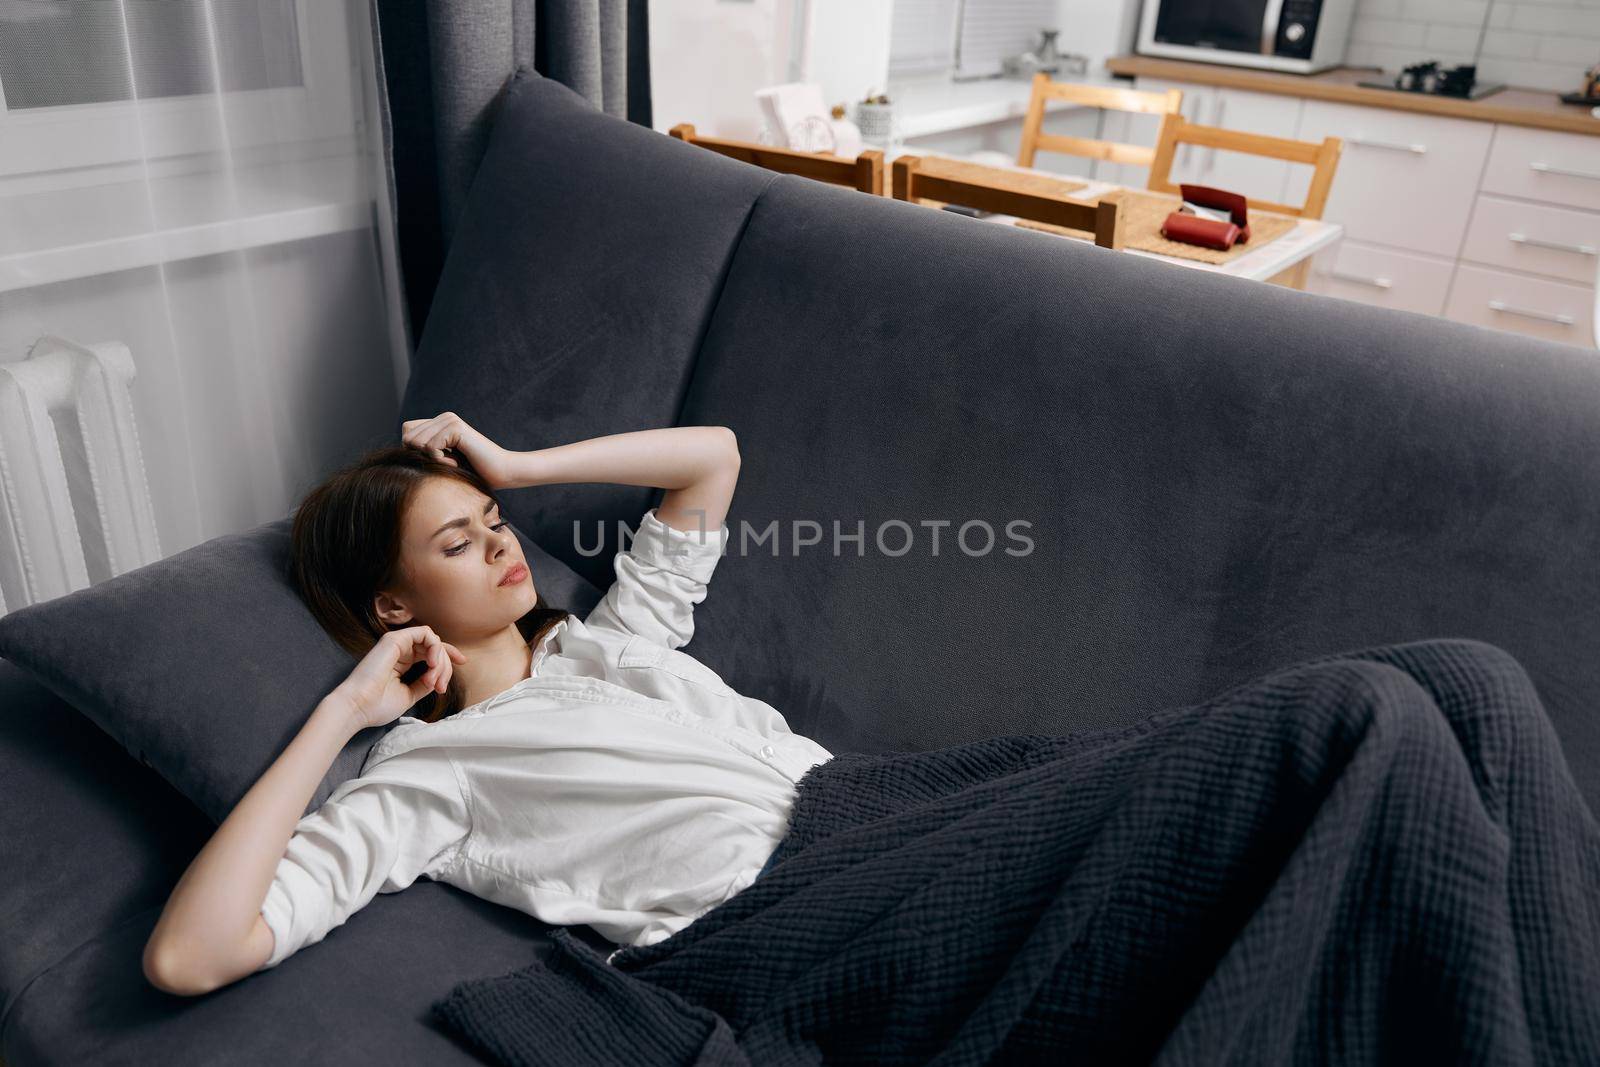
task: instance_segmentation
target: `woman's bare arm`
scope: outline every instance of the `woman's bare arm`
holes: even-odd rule
[[[268,958],[274,946],[273,934],[259,914],[279,862],[310,798],[341,750],[363,724],[342,692],[336,690],[320,703],[293,740],[235,807],[180,878],[148,941],[143,958],[144,975],[157,987],[177,995],[201,995],[255,972]]]
[[[741,466],[736,435],[726,426],[689,426],[648,429],[609,435],[533,451],[509,453],[509,488],[573,482],[604,482],[657,487],[667,490],[655,513],[664,524],[691,532],[716,532],[724,523]]]

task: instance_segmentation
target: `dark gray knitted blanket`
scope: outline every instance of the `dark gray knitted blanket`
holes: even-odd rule
[[[439,1020],[486,1060],[507,1064],[1022,1064],[1037,1063],[1280,1064],[1600,1064],[1600,828],[1578,791],[1532,682],[1510,653],[1473,639],[1437,639],[1344,652],[1280,669],[1194,706],[1162,709],[1130,727],[1053,736],[1004,736],[932,751],[839,755],[804,776],[775,868],[668,940],[606,958],[562,927],[549,959],[507,975],[463,982],[434,1006]]]

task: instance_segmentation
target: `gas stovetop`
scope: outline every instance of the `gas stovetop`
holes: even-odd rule
[[[1464,65],[1449,69],[1441,68],[1436,60],[1405,67],[1390,81],[1373,80],[1356,83],[1361,87],[1399,91],[1471,100],[1479,99],[1505,89],[1504,84],[1484,84],[1476,81],[1476,65]]]
[[[1476,84],[1467,93],[1447,92],[1440,89],[1429,90],[1420,88],[1402,89],[1392,82],[1370,81],[1361,81],[1356,84],[1360,87],[1383,89],[1420,95],[1429,95],[1460,99],[1475,100],[1504,90],[1506,86],[1502,84]]]

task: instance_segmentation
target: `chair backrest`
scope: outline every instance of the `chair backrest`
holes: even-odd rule
[[[883,195],[883,153],[878,150],[865,150],[853,158],[826,153],[797,151],[758,143],[697,135],[693,124],[683,123],[671,127],[669,135],[684,141],[763,168],[853,188],[874,195]]]
[[[1124,247],[1123,218],[1115,201],[1086,202],[1071,199],[1064,188],[1073,188],[1062,180],[1043,175],[1023,173],[946,158],[901,155],[892,163],[892,197],[915,204],[925,199],[974,208],[1088,232],[1099,246],[1118,250]]]
[[[1300,141],[1190,123],[1180,115],[1164,126],[1146,184],[1150,190],[1176,194],[1180,188],[1169,179],[1177,145],[1186,143],[1228,151],[1234,151],[1310,165],[1314,168],[1304,203],[1298,207],[1246,197],[1251,208],[1314,219],[1321,219],[1342,149],[1342,140],[1336,137],[1327,137],[1321,143]]]
[[[1020,166],[1032,167],[1038,150],[1060,152],[1099,160],[1148,167],[1154,159],[1155,148],[1145,146],[1043,133],[1042,124],[1047,99],[1060,99],[1090,107],[1162,116],[1162,132],[1173,118],[1180,115],[1182,92],[1177,89],[1157,92],[1052,81],[1044,71],[1034,75],[1028,111],[1024,123],[1017,161]]]

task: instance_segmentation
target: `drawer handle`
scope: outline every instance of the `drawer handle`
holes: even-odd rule
[[[1368,277],[1334,270],[1329,272],[1330,276],[1336,279],[1365,285],[1386,290],[1392,288],[1393,283],[1391,278],[1382,276]]]
[[[1593,172],[1553,166],[1542,162],[1531,162],[1529,168],[1537,172],[1562,175],[1596,181],[1600,181],[1600,172]]]
[[[1491,310],[1520,316],[1532,319],[1570,326],[1575,324],[1575,317],[1569,314],[1561,313],[1556,314],[1530,309],[1516,307],[1499,300],[1490,300],[1487,305]]]
[[[1421,155],[1427,153],[1427,148],[1425,144],[1412,143],[1408,144],[1351,137],[1347,137],[1346,142],[1352,144],[1367,147],[1384,149],[1394,151],[1406,152]]]
[[[1591,245],[1573,244],[1549,241],[1529,237],[1521,233],[1511,233],[1507,236],[1512,242],[1589,256],[1597,256],[1597,248]]]

